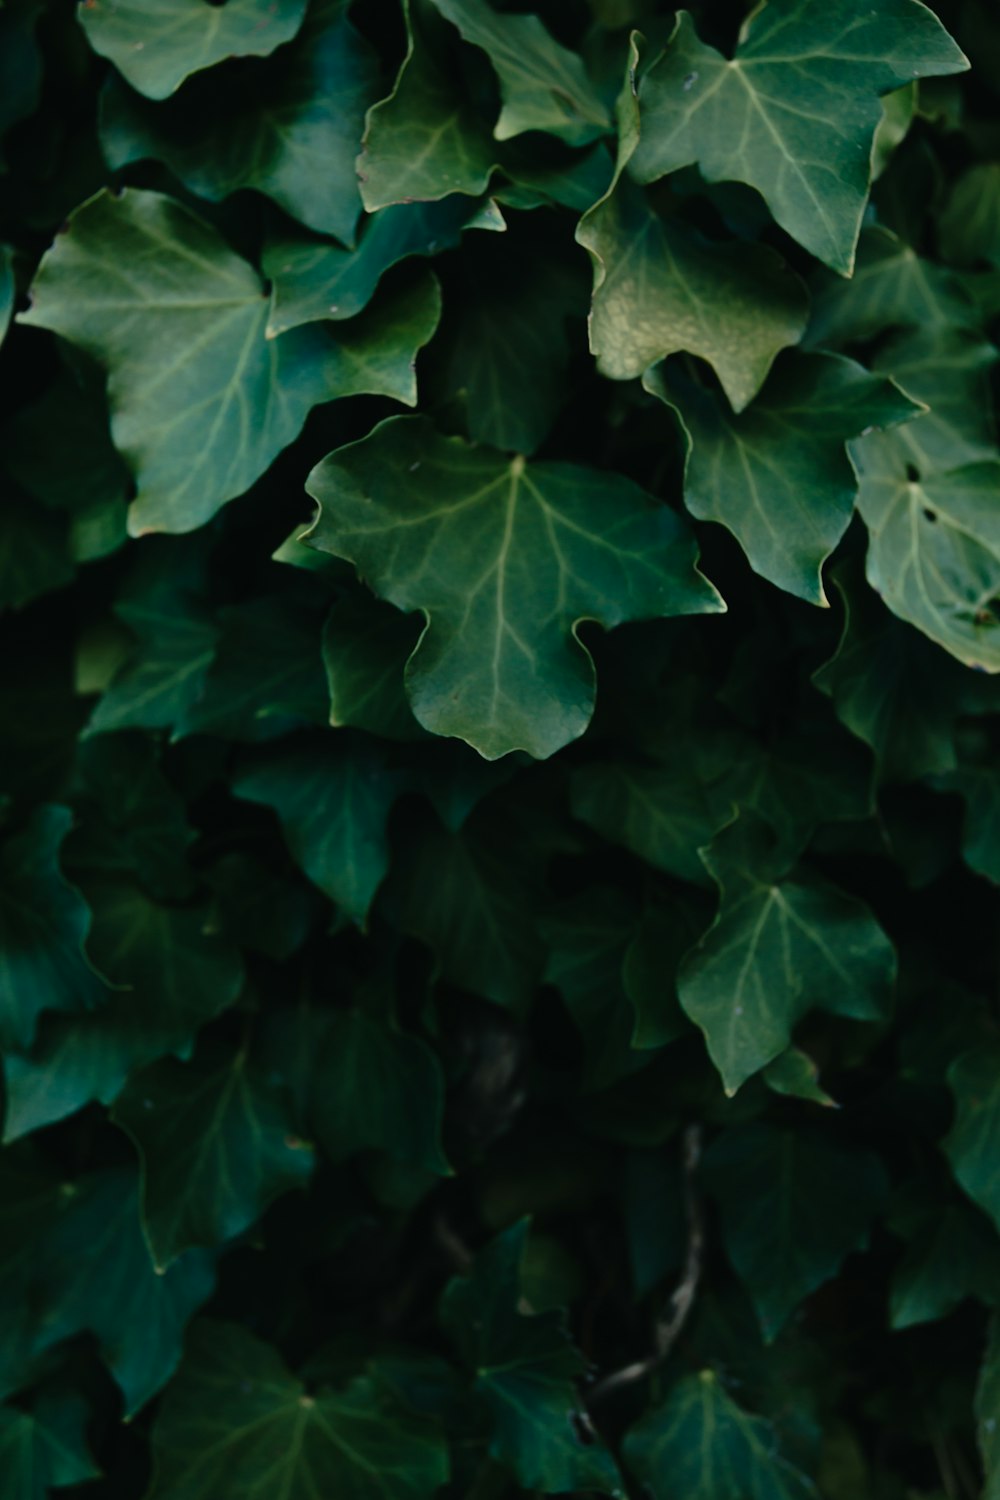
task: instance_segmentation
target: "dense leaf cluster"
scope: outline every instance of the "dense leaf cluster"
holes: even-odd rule
[[[0,822],[0,1497],[4,1500],[403,1500],[573,1493],[678,1500],[963,1500],[1000,1491],[1000,1054],[996,890],[1000,876],[1000,458],[991,395],[1000,294],[1000,16],[989,0],[698,0],[678,15],[661,0],[86,0],[6,0],[0,12],[1,657]]]

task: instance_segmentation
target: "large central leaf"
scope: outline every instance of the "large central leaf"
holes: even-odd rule
[[[55,330],[96,358],[108,370],[113,439],[135,474],[140,491],[130,510],[130,532],[191,530],[207,521],[225,501],[244,492],[298,433],[312,405],[355,392],[376,392],[414,403],[413,357],[437,325],[438,293],[427,281],[331,334],[323,326],[296,330],[279,339],[267,340],[268,299],[257,272],[228,248],[217,232],[179,204],[159,194],[126,190],[118,197],[103,192],[82,206],[44,259],[33,287],[34,304],[21,321]]]
[[[288,1372],[276,1351],[235,1325],[205,1322],[195,1325],[187,1341],[185,1359],[165,1402],[154,1432],[156,1467],[150,1500],[286,1500],[368,1500],[376,1494],[387,1500],[425,1500],[447,1480],[447,1451],[437,1428],[390,1407],[370,1379],[359,1377],[341,1392],[322,1390],[313,1396]]]
[[[428,624],[407,666],[408,693],[417,718],[434,733],[464,738],[490,760],[519,748],[544,758],[584,732],[594,700],[594,666],[576,631],[585,619],[607,627],[632,619],[719,610],[720,598],[695,568],[695,543],[671,511],[620,476],[563,464],[533,464],[440,436],[426,419],[389,419],[364,440],[335,451],[311,473],[307,487],[321,505],[308,542],[353,562],[377,593],[402,609],[422,611]]]
[[[778,223],[813,254],[845,275],[850,273],[869,184],[872,141],[882,115],[879,96],[915,78],[958,72],[969,64],[932,13],[916,0],[879,0],[879,5],[858,5],[855,0],[772,0],[754,11],[732,60],[700,41],[689,13],[682,11],[668,47],[638,86],[643,134],[631,166],[637,179],[647,182],[695,162],[709,181],[735,180],[748,183],[762,193]]]

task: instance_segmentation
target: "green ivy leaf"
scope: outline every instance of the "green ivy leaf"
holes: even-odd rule
[[[854,273],[848,280],[824,270],[811,281],[812,306],[806,341],[817,348],[840,348],[871,338],[888,328],[913,328],[960,327],[976,323],[976,307],[953,274],[918,255],[912,247],[884,226],[876,225],[865,229],[860,236]]]
[[[613,379],[635,378],[668,355],[685,350],[711,363],[734,410],[743,410],[758,392],[778,352],[802,337],[808,315],[804,288],[772,251],[762,246],[714,243],[685,225],[677,216],[659,214],[638,186],[624,173],[640,141],[640,115],[633,84],[640,52],[633,41],[628,75],[618,104],[619,146],[615,175],[606,195],[582,218],[575,237],[590,253],[595,276],[589,332],[599,371]]]
[[[574,146],[584,145],[607,131],[610,125],[606,109],[587,77],[581,59],[554,39],[537,16],[496,13],[484,0],[431,0],[439,12],[456,26],[465,40],[485,50],[498,75],[503,105],[492,134],[500,142],[529,131],[545,131]]]
[[[296,35],[309,0],[228,0],[224,6],[207,6],[203,0],[86,0],[79,8],[79,18],[95,51],[112,61],[134,88],[157,100],[172,94],[189,74],[212,66],[230,56],[267,55]]]
[[[407,27],[407,51],[391,94],[370,109],[357,167],[363,204],[370,213],[392,204],[443,199],[454,193],[478,196],[486,191],[498,152],[488,127],[473,102],[463,94],[462,80],[444,58],[448,29],[432,6],[434,0],[402,0]]]
[[[504,240],[490,243],[491,255],[480,254],[476,263],[468,259],[463,316],[453,332],[445,354],[444,392],[461,412],[468,435],[474,440],[505,451],[530,455],[545,439],[559,410],[566,404],[569,352],[567,318],[583,310],[575,294],[577,288],[561,263],[547,263],[537,256],[528,261]]]
[[[243,967],[238,950],[214,930],[210,908],[203,903],[173,907],[153,900],[128,881],[89,886],[96,916],[90,947],[113,986],[100,1010],[81,1018],[44,1017],[35,1046],[27,1056],[11,1051],[4,1058],[6,1108],[4,1139],[9,1141],[63,1118],[94,1099],[109,1105],[119,1092],[130,1070],[168,1053],[190,1057],[197,1029],[234,1003],[243,985]]]
[[[417,621],[375,598],[368,590],[360,586],[344,592],[333,604],[323,629],[322,650],[330,702],[330,722],[334,727],[351,726],[391,740],[409,741],[425,738],[427,733],[414,718],[405,693],[404,673],[406,662],[417,642],[419,627]],[[303,547],[305,554],[319,559],[325,556]]]
[[[719,522],[736,536],[755,571],[780,587],[814,604],[826,604],[821,567],[848,527],[859,487],[844,444],[870,427],[895,425],[916,415],[920,408],[889,381],[873,376],[851,360],[832,355],[790,354],[781,358],[760,395],[747,410],[735,415],[718,395],[669,365],[649,371],[643,386],[674,410],[687,448],[684,501],[696,519]]]
[[[974,165],[961,174],[951,190],[947,204],[940,218],[938,230],[941,251],[946,259],[962,266],[974,265],[983,261],[1000,263],[1000,163],[987,162]]]
[[[824,1107],[837,1108],[836,1101],[822,1089],[819,1080],[819,1070],[814,1060],[799,1048],[793,1046],[787,1049],[771,1062],[761,1073],[764,1081],[771,1090],[780,1095],[806,1100]]]
[[[407,666],[407,690],[416,718],[434,733],[461,737],[491,760],[518,748],[544,758],[584,732],[593,710],[593,663],[575,633],[585,618],[609,628],[627,618],[719,610],[722,601],[694,567],[694,545],[674,515],[624,478],[564,464],[530,464],[444,438],[422,419],[385,421],[369,437],[333,453],[311,473],[307,486],[321,506],[308,538],[311,545],[352,560],[375,591],[401,609],[422,611],[428,624]]]
[[[449,982],[482,995],[519,1014],[526,1011],[543,968],[545,954],[534,923],[540,892],[537,861],[499,810],[487,806],[477,811],[459,831],[453,831],[431,816],[424,818],[396,856],[385,894],[385,909],[402,931],[423,941],[433,952],[439,974]]]
[[[242,1049],[227,1059],[201,1055],[186,1063],[167,1058],[132,1076],[115,1103],[112,1118],[134,1142],[142,1163],[142,1211],[144,1228],[158,1269],[161,1273],[189,1248],[219,1246],[244,1232],[276,1197],[307,1182],[313,1167],[312,1151],[294,1136],[289,1108],[261,1069]]]
[[[21,830],[8,835],[0,846],[0,1024],[0,1047],[30,1047],[42,1011],[88,1011],[99,1007],[108,991],[83,950],[91,925],[91,911],[81,895],[62,875],[58,854],[72,822],[72,814],[65,806],[40,806]]]
[[[331,1019],[312,1074],[310,1114],[320,1142],[332,1160],[340,1160],[360,1150],[375,1149],[431,1172],[448,1176],[451,1170],[444,1156],[440,1139],[444,1102],[444,1078],[436,1055],[422,1042],[381,1019],[357,1010],[335,1012]]]
[[[1000,592],[1000,546],[995,525],[995,501],[1000,478],[1000,461],[972,464],[925,478],[913,478],[895,455],[865,446],[859,457],[861,480],[858,508],[869,530],[867,580],[894,613],[917,628],[966,665],[994,672],[1000,671],[1000,631],[995,611]]]
[[[69,227],[44,258],[33,285],[33,306],[20,320],[60,332],[108,368],[113,438],[136,476],[140,492],[130,508],[129,532],[192,530],[211,518],[222,504],[245,491],[299,431],[311,406],[360,391],[391,395],[411,404],[416,399],[412,363],[416,350],[430,337],[438,318],[437,286],[425,280],[331,335],[325,328],[296,329],[278,341],[265,339],[268,305],[258,274],[227,247],[217,232],[181,205],[159,194],[126,190],[118,197],[103,192],[72,215]]]
[[[885,0],[861,13],[852,0],[774,0],[749,17],[732,60],[699,40],[690,16],[681,11],[670,43],[638,84],[642,137],[631,166],[636,178],[648,182],[695,162],[708,182],[742,181],[759,190],[780,226],[816,257],[849,276],[870,182],[872,142],[882,114],[879,96],[915,79],[964,71],[970,64],[932,13],[916,0]]]
[[[675,891],[660,891],[654,886],[647,894],[638,925],[625,956],[622,974],[624,988],[635,1013],[635,1023],[631,1041],[634,1048],[649,1049],[660,1047],[676,1039],[689,1029],[689,1023],[679,1005],[676,986],[676,978],[682,957],[697,939],[705,924],[698,901],[679,897]]]
[[[153,1432],[155,1467],[150,1500],[269,1500],[279,1492],[285,1500],[311,1500],[319,1494],[337,1495],[346,1500],[367,1500],[374,1487],[388,1500],[427,1500],[448,1478],[448,1453],[439,1431],[390,1403],[371,1379],[359,1376],[341,1391],[322,1389],[312,1395],[285,1367],[277,1351],[236,1325],[202,1321],[193,1326],[187,1341],[184,1362],[165,1399]]]
[[[70,869],[82,882],[135,879],[152,897],[182,900],[191,895],[195,879],[187,856],[196,833],[189,823],[184,802],[164,775],[156,745],[149,739],[133,734],[98,736],[79,745],[72,793],[81,820],[68,841],[67,856]]]
[[[744,1410],[729,1396],[711,1369],[679,1381],[663,1406],[653,1408],[627,1432],[624,1448],[626,1463],[655,1500],[670,1500],[670,1496],[683,1495],[688,1500],[811,1500],[817,1493],[810,1480],[782,1456],[774,1427],[769,1422]]]
[[[87,1449],[85,1430],[88,1414],[85,1404],[76,1398],[52,1398],[40,1401],[30,1413],[10,1407],[0,1407],[0,1500],[48,1500],[50,1490],[83,1483],[100,1476],[101,1471],[94,1463]]]
[[[75,370],[66,366],[38,400],[23,408],[5,425],[0,436],[6,468],[26,492],[40,500],[46,508],[63,513],[68,555],[78,564],[106,556],[119,548],[126,540],[125,521],[130,476],[111,442],[103,383],[94,369]],[[52,432],[60,433],[60,443],[51,442]]]
[[[766,1340],[773,1341],[801,1301],[836,1273],[847,1254],[866,1245],[869,1226],[886,1195],[888,1181],[876,1156],[803,1129],[755,1123],[726,1131],[709,1149],[704,1160],[708,1186],[718,1202],[727,1251],[752,1298]]]
[[[997,1155],[996,1143],[1000,1129],[1000,1047],[989,1046],[960,1055],[948,1069],[948,1082],[955,1102],[956,1114],[954,1124],[944,1142],[944,1149],[958,1183],[1000,1228],[1000,1160]]]
[[[721,895],[716,920],[686,957],[677,980],[682,1008],[704,1033],[710,1053],[730,1094],[786,1049],[797,1021],[815,1007],[861,1020],[880,1020],[887,1014],[896,970],[895,950],[865,904],[804,870],[787,873],[768,850],[762,824],[745,814],[719,834],[701,856]]]
[[[966,803],[963,823],[963,856],[971,869],[1000,885],[1000,776],[995,765],[967,764],[935,777],[934,784],[939,789],[958,793]]]
[[[245,604],[230,606],[218,611],[218,635],[211,664],[201,679],[197,700],[172,720],[176,738],[191,734],[213,734],[225,738],[250,741],[268,739],[308,725],[326,725],[330,714],[320,647],[321,614],[313,600],[260,595]]]
[[[872,361],[873,369],[890,377],[912,397],[930,409],[888,435],[866,436],[850,448],[855,459],[874,448],[890,448],[902,462],[911,461],[923,474],[996,458],[997,448],[991,390],[991,372],[998,359],[998,351],[977,329],[931,325],[901,334],[882,343]]]
[[[382,209],[365,220],[359,245],[352,251],[322,242],[286,239],[271,241],[264,250],[263,270],[274,286],[267,335],[271,339],[301,324],[325,319],[342,320],[359,314],[370,302],[383,275],[391,267],[412,256],[428,257],[458,245],[464,230],[504,231],[507,225],[491,200],[471,201],[458,193],[437,203],[402,204]]]
[[[0,142],[10,128],[37,111],[43,76],[43,59],[36,32],[42,10],[41,0],[23,0],[17,4],[4,6],[4,13],[0,22]],[[6,171],[8,164],[0,152],[0,170]]]
[[[622,1487],[613,1458],[601,1443],[586,1443],[578,1433],[584,1419],[573,1381],[585,1369],[582,1359],[569,1341],[561,1311],[550,1311],[525,1317],[521,1310],[521,1268],[529,1225],[523,1220],[492,1241],[477,1257],[471,1276],[454,1278],[445,1289],[441,1305],[441,1320],[475,1379],[475,1389],[490,1414],[492,1425],[490,1453],[510,1468],[522,1488],[552,1493],[586,1488],[619,1495]]]
[[[88,726],[92,734],[133,728],[166,729],[184,721],[203,693],[205,678],[214,658],[219,632],[204,603],[181,590],[170,590],[157,597],[128,599],[117,604],[116,612],[135,637],[135,645],[97,703]]]
[[[0,524],[0,610],[19,609],[30,602],[71,582],[75,574],[65,518],[48,511],[34,499],[22,494],[12,485],[5,483]]]
[[[242,762],[232,787],[236,795],[272,807],[280,818],[291,852],[307,874],[355,922],[363,926],[376,891],[388,870],[389,856],[386,827],[390,809],[406,783],[400,773],[389,768],[383,749],[364,739],[323,737],[287,742],[249,754]]]
[[[103,1358],[124,1393],[126,1416],[133,1415],[162,1388],[178,1365],[185,1326],[195,1309],[205,1302],[214,1288],[214,1273],[210,1259],[201,1252],[191,1252],[163,1274],[155,1270],[140,1226],[137,1178],[132,1171],[112,1169],[82,1179],[65,1193],[66,1207],[57,1227],[47,1235],[42,1251],[45,1288],[37,1335],[40,1347],[47,1348],[86,1331],[96,1336]]]
[[[311,228],[352,244],[361,206],[354,168],[366,108],[373,98],[378,69],[372,51],[348,20],[348,0],[315,0],[296,40],[269,62],[250,62],[193,79],[171,101],[155,105],[115,83],[102,96],[100,140],[108,165],[115,171],[147,157],[162,161],[194,193],[215,203],[246,187],[266,194],[291,216]]]
[[[599,1090],[609,1086],[649,1060],[631,1047],[636,1022],[623,982],[624,962],[638,922],[634,903],[617,887],[593,886],[556,904],[538,925],[549,950],[543,977],[559,990],[584,1042],[585,1053],[581,1086],[586,1090]]]
[[[974,1296],[989,1305],[996,1304],[1000,1257],[1000,1239],[986,1217],[965,1200],[954,1198],[942,1203],[936,1196],[927,1192],[903,1212],[896,1211],[889,1225],[897,1232],[906,1234],[907,1246],[892,1274],[889,1306],[891,1327],[900,1329],[946,1317],[967,1297]]]
[[[958,707],[956,667],[920,634],[896,621],[854,574],[845,570],[833,577],[843,601],[845,614],[843,632],[835,655],[812,675],[815,685],[830,696],[840,720],[874,751],[881,779],[909,781],[930,773],[948,771],[954,767],[953,727]]]

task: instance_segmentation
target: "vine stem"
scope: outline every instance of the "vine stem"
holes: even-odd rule
[[[665,1363],[683,1330],[695,1302],[702,1274],[705,1237],[701,1202],[696,1183],[696,1176],[702,1153],[702,1128],[698,1125],[690,1125],[685,1130],[683,1140],[683,1165],[687,1239],[685,1259],[682,1275],[654,1327],[652,1350],[643,1358],[620,1368],[599,1381],[588,1395],[588,1405],[598,1404],[627,1386],[647,1378]]]

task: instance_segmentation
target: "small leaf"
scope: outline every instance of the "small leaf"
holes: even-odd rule
[[[91,912],[85,900],[60,872],[59,851],[73,820],[68,808],[52,805],[38,808],[21,831],[9,834],[0,846],[0,1016],[0,1047],[30,1047],[42,1011],[89,1011],[101,1006],[109,991],[87,959],[83,946],[91,927]]]
[[[378,1149],[430,1172],[446,1175],[451,1171],[444,1157],[440,1138],[444,1098],[444,1080],[438,1058],[424,1043],[376,1017],[354,1010],[334,1013],[311,1077],[311,1115],[320,1142],[332,1160],[340,1160],[362,1149]]]
[[[84,1483],[101,1475],[93,1461],[87,1449],[85,1433],[88,1411],[81,1399],[63,1397],[40,1401],[30,1413],[10,1407],[0,1407],[0,1500],[48,1500],[50,1490]]]
[[[753,405],[737,415],[712,391],[695,383],[670,364],[649,371],[643,386],[675,410],[687,450],[684,504],[697,519],[722,523],[737,537],[755,571],[774,584],[814,604],[827,604],[821,577],[822,565],[848,527],[859,486],[845,446],[846,440],[873,426],[891,426],[915,416],[920,408],[889,381],[871,375],[855,362],[831,355],[789,354],[780,360]]]
[[[279,744],[248,755],[241,763],[232,788],[237,796],[272,807],[280,818],[291,851],[308,876],[358,924],[363,925],[374,895],[388,868],[387,821],[392,805],[406,784],[401,774],[388,768],[383,748],[363,738],[335,739],[318,736]]]
[[[933,783],[938,789],[959,794],[965,802],[962,845],[964,858],[971,869],[1000,886],[1000,772],[994,764],[960,766],[934,778]]]
[[[294,1138],[290,1111],[261,1068],[241,1051],[223,1061],[210,1054],[185,1063],[167,1058],[132,1076],[113,1107],[112,1119],[132,1138],[142,1161],[142,1220],[158,1270],[162,1272],[189,1248],[219,1246],[245,1231],[280,1194],[306,1183],[314,1166],[311,1149]]]
[[[371,1379],[359,1376],[340,1392],[321,1389],[313,1395],[287,1371],[277,1351],[239,1326],[208,1321],[197,1322],[187,1340],[183,1364],[166,1397],[153,1430],[155,1465],[150,1500],[268,1500],[279,1493],[283,1500],[313,1500],[318,1494],[365,1500],[375,1486],[385,1500],[427,1500],[448,1478],[448,1451],[438,1430],[390,1403]]]
[[[428,813],[413,830],[394,861],[384,900],[386,911],[400,930],[423,941],[434,954],[438,973],[449,982],[479,994],[517,1013],[525,1013],[544,966],[544,949],[536,929],[537,906],[541,898],[539,862],[516,822],[488,805],[476,811],[458,831],[451,830]]]
[[[745,814],[721,832],[701,856],[721,892],[716,920],[684,960],[677,983],[682,1007],[705,1034],[710,1053],[730,1094],[788,1047],[793,1027],[815,1007],[857,1019],[878,1020],[887,1014],[896,970],[895,950],[864,903],[804,870],[787,875],[771,861],[760,823]]]
[[[416,718],[433,733],[460,736],[491,760],[519,748],[544,758],[584,732],[594,706],[593,662],[575,633],[584,619],[609,628],[625,619],[719,610],[721,599],[696,570],[694,544],[673,514],[623,477],[563,464],[532,464],[441,437],[424,418],[385,421],[369,437],[334,452],[312,472],[307,485],[321,506],[308,538],[310,544],[353,561],[373,589],[401,609],[422,611],[428,624],[407,666],[407,689]]]
[[[38,1334],[39,1347],[46,1348],[86,1331],[96,1336],[103,1357],[123,1392],[127,1417],[134,1414],[164,1386],[180,1360],[184,1328],[193,1311],[207,1300],[215,1286],[211,1260],[201,1252],[188,1253],[164,1274],[156,1273],[140,1226],[137,1178],[132,1171],[113,1169],[79,1180],[65,1195],[66,1209],[57,1228],[45,1238],[42,1267],[46,1290],[42,1301]]]
[[[667,1500],[682,1495],[688,1500],[778,1500],[813,1500],[816,1492],[811,1482],[780,1454],[775,1429],[764,1419],[747,1413],[728,1395],[712,1370],[679,1381],[663,1406],[653,1408],[627,1432],[624,1448],[626,1463],[654,1500]]]
[[[875,596],[854,573],[835,571],[835,582],[844,602],[844,629],[835,655],[813,674],[814,685],[831,697],[839,719],[874,751],[882,780],[908,780],[954,768],[953,728],[958,709],[958,668],[918,632],[906,627],[881,607]]]
[[[168,1053],[189,1057],[198,1028],[235,1002],[243,983],[243,965],[237,948],[213,931],[209,908],[201,903],[173,907],[151,899],[132,883],[123,881],[90,886],[96,916],[90,947],[113,986],[100,1009],[84,1017],[45,1017],[30,1055],[10,1051],[4,1059],[6,1102],[4,1139],[10,1141],[72,1113],[94,1099],[108,1105],[118,1094],[130,1070]]]
[[[704,1168],[709,1189],[718,1201],[727,1251],[752,1298],[766,1340],[773,1341],[803,1298],[832,1277],[850,1252],[866,1247],[869,1224],[885,1198],[888,1181],[877,1157],[797,1127],[791,1129],[756,1123],[728,1130],[707,1150]]]
[[[908,1240],[904,1254],[893,1273],[890,1291],[890,1324],[896,1330],[947,1317],[966,1297],[975,1297],[991,1306],[996,1303],[1000,1272],[1000,1238],[985,1216],[963,1199],[941,1201],[930,1194],[910,1212],[905,1226],[889,1225],[897,1232],[905,1231]]]
[[[469,1369],[475,1373],[475,1389],[492,1418],[491,1454],[510,1468],[522,1488],[552,1493],[584,1489],[618,1494],[621,1488],[614,1460],[601,1441],[584,1442],[578,1434],[584,1420],[573,1382],[585,1366],[565,1332],[563,1313],[554,1310],[526,1317],[520,1309],[522,1262],[526,1246],[527,1222],[523,1220],[492,1241],[477,1257],[471,1276],[454,1278],[445,1289],[441,1305],[441,1320]]]
[[[836,1102],[820,1086],[818,1068],[814,1060],[797,1047],[789,1047],[763,1069],[762,1076],[768,1087],[778,1094],[806,1100],[823,1106],[837,1108]]]
[[[1000,1048],[990,1046],[960,1055],[948,1069],[948,1083],[955,1101],[956,1113],[954,1124],[943,1144],[955,1177],[961,1186],[1000,1229],[1000,1158],[996,1145],[1000,1137]]]

